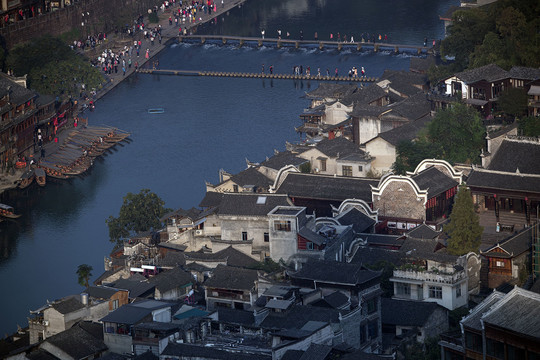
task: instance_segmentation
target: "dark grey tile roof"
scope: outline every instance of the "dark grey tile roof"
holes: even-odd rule
[[[431,115],[427,113],[427,115],[398,127],[391,130],[380,133],[378,136],[396,147],[400,142],[405,141],[409,141],[417,138],[421,130],[425,129],[427,125],[432,119]]]
[[[400,70],[385,70],[379,81],[386,80],[390,81],[390,88],[394,89],[400,93],[410,97],[422,91],[421,87],[427,85],[428,81],[427,75],[418,73]]]
[[[431,113],[431,103],[428,99],[426,94],[420,92],[396,103],[384,107],[384,110],[392,110],[390,111],[386,111],[384,115],[381,116],[382,119],[389,118],[397,116],[405,118],[410,121],[413,121],[421,118]]]
[[[386,246],[390,246],[401,247],[404,242],[403,236],[399,235],[376,234],[374,233],[358,233],[358,237],[366,241],[368,245],[373,246],[382,245]]]
[[[388,110],[388,106],[383,106],[383,107],[367,105],[359,103],[354,105],[354,107],[350,114],[351,117],[363,118],[364,117],[378,117],[384,112]],[[399,102],[403,99],[399,98]]]
[[[155,310],[172,306],[171,304],[154,300],[144,300],[146,301],[136,302],[124,305],[115,310],[100,320],[101,322],[107,322],[134,325],[142,321],[145,317],[150,315]]]
[[[62,314],[67,314],[78,310],[83,308],[84,306],[80,301],[72,297],[69,297],[69,298],[53,303],[52,306],[54,309]]]
[[[342,201],[346,199],[361,199],[369,203],[372,203],[371,189],[371,185],[377,186],[379,181],[365,178],[339,177],[320,175],[297,173],[288,173],[286,177],[275,192],[282,194],[286,194],[292,197],[296,197],[313,199]]]
[[[356,144],[348,140],[343,137],[337,137],[333,139],[326,138],[319,142],[315,147],[318,150],[329,157],[342,159],[340,158],[353,154],[359,155],[362,157],[366,156],[365,152],[360,149]]]
[[[211,207],[218,207],[221,202],[222,196],[223,198],[223,193],[211,191],[207,191],[204,198],[200,202],[199,206],[204,208]]]
[[[137,356],[133,357],[133,360],[157,360],[160,358],[149,350],[145,352],[144,353]]]
[[[488,82],[492,82],[505,79],[510,77],[510,73],[506,71],[498,66],[494,64],[490,64],[481,67],[465,71],[455,74],[457,78],[469,84],[484,80]]]
[[[471,310],[469,314],[464,317],[460,322],[466,327],[477,330],[478,331],[482,331],[482,325],[480,320],[485,313],[495,304],[500,301],[505,294],[497,291],[494,291],[486,298],[479,304]]]
[[[319,246],[323,244],[328,240],[327,238],[312,230],[304,226],[299,229],[298,234],[299,235],[309,241]]]
[[[215,253],[193,252],[186,253],[185,255],[188,261],[197,261],[220,260],[222,259],[227,261],[227,266],[240,267],[252,267],[258,263],[255,259],[236,249],[232,246],[228,247]]]
[[[429,226],[425,224],[421,224],[408,232],[406,234],[408,237],[416,239],[434,239],[439,236],[440,232],[438,232],[434,230]]]
[[[201,210],[193,207],[191,209],[185,210],[181,208],[178,209],[172,212],[166,214],[160,219],[163,223],[163,221],[172,217],[187,218],[192,219],[190,220],[194,221],[199,218],[199,216],[201,212]]]
[[[15,105],[19,105],[24,103],[33,98],[35,98],[39,95],[37,93],[24,87],[9,79],[5,74],[0,77],[0,95],[3,96],[8,93],[7,92],[8,87],[11,87],[10,94],[9,93],[10,98],[9,102]]]
[[[327,98],[340,99],[358,90],[357,84],[337,84],[331,83],[321,82],[318,88],[306,94],[307,98]]]
[[[35,101],[38,107],[41,106],[49,105],[55,102],[55,96],[51,95],[45,95],[39,94],[39,95]]]
[[[96,285],[99,284],[108,278],[112,275],[122,270],[122,268],[116,268],[118,269],[113,269],[106,271],[99,276],[93,283]]]
[[[169,356],[185,358],[221,360],[270,360],[272,359],[271,355],[267,356],[258,354],[252,354],[228,351],[219,349],[214,347],[183,344],[173,343],[169,343],[162,353],[161,355],[166,357]]]
[[[220,264],[214,270],[211,277],[204,282],[204,287],[209,287],[226,289],[237,290],[250,291],[255,287],[255,283],[258,279],[258,274],[257,270],[245,269],[234,267],[225,266]]]
[[[412,57],[411,56],[409,70],[415,72],[422,72],[424,73],[428,71],[430,67],[437,64],[437,57],[433,56],[428,55],[428,56],[424,58],[416,57]]]
[[[304,264],[300,270],[296,272],[288,272],[291,278],[312,280],[318,282],[319,284],[323,282],[341,284],[354,286],[363,284],[375,279],[380,278],[382,272],[368,270],[357,264],[339,262],[311,260]]]
[[[507,294],[503,300],[493,310],[482,317],[484,322],[500,328],[507,329],[515,333],[525,335],[533,338],[537,341],[540,341],[540,295],[520,289],[515,289]]]
[[[361,233],[367,230],[374,225],[376,221],[357,209],[352,206],[350,209],[336,217],[336,220],[342,225],[352,225],[355,233]]]
[[[349,302],[349,298],[341,292],[340,291],[336,291],[328,295],[324,296],[324,300],[331,306],[336,309],[342,306],[343,306]]]
[[[185,260],[185,254],[182,252],[172,251],[168,251],[165,255],[161,261],[161,266],[172,267],[181,266],[185,265],[186,261]]]
[[[103,340],[103,325],[99,323],[88,323],[83,326],[79,323],[68,329],[60,333],[46,339],[45,342],[50,344],[58,348],[69,356],[74,359],[83,359],[105,351],[108,349]],[[96,333],[100,333],[102,337],[94,337]]]
[[[535,80],[540,79],[540,69],[536,68],[524,67],[518,66],[514,66],[510,69],[509,73],[512,78],[517,79],[528,80],[532,81]]]
[[[38,349],[38,350],[30,352],[25,355],[25,358],[29,360],[57,360],[59,359],[48,352],[44,350]]]
[[[458,182],[440,171],[436,168],[432,166],[411,177],[417,184],[421,190],[428,190],[428,198],[432,198],[441,194],[450,189],[459,185]]]
[[[278,170],[288,165],[293,165],[297,167],[304,163],[308,161],[308,160],[299,157],[294,153],[290,151],[284,151],[278,153],[262,162],[261,165],[275,170]]]
[[[154,277],[150,278],[150,283],[154,284],[155,288],[161,292],[165,292],[169,291],[178,287],[186,286],[195,282],[192,278],[191,273],[185,271],[178,267],[169,270],[165,270]]]
[[[437,239],[422,239],[406,238],[403,243],[400,249],[403,258],[414,259],[427,259],[445,263],[456,263],[458,256],[449,254]]]
[[[535,174],[540,175],[540,161],[535,161],[532,159],[540,159],[540,142],[535,143],[524,141],[517,141],[505,139],[500,146],[498,150],[493,157],[488,167],[489,170],[493,170],[514,173],[519,169],[519,173],[530,174]]]
[[[346,311],[329,308],[317,307],[309,305],[295,305],[287,311],[276,313],[270,313],[263,321],[260,326],[265,329],[301,329],[308,321],[316,321],[327,322],[336,324],[340,322],[339,318],[341,314],[346,314]]]
[[[233,324],[251,327],[255,326],[255,320],[253,311],[248,311],[236,309],[221,307],[217,307],[218,317],[218,321],[221,323]]]
[[[230,180],[236,184],[240,186],[253,185],[259,188],[266,188],[274,182],[258,171],[256,167],[249,167],[249,168],[231,176]]]
[[[301,360],[324,360],[330,353],[332,349],[332,346],[325,345],[312,343],[309,347],[304,353],[300,359]]]
[[[528,251],[532,248],[533,234],[533,226],[523,230],[517,234],[513,235],[506,239],[486,249],[481,253],[487,256],[496,256],[507,255],[502,253],[497,252],[493,253],[489,253],[492,249],[500,248],[507,252],[510,256],[515,257],[527,251]]]
[[[342,99],[341,102],[345,105],[349,106],[353,104],[369,105],[371,103],[387,96],[386,91],[379,86],[372,84],[374,85],[365,86],[358,89],[358,90]]]
[[[101,286],[89,286],[89,287],[85,289],[85,293],[86,293],[91,297],[101,299],[109,299],[120,290],[111,287]]]
[[[181,328],[181,324],[176,323],[158,322],[153,321],[149,322],[145,322],[137,324],[133,327],[136,329],[144,329],[156,331],[172,331]]]
[[[403,263],[402,257],[402,253],[396,250],[389,250],[367,246],[361,246],[354,255],[350,263],[362,265],[371,265],[376,264],[383,261],[392,263],[396,265]]]
[[[381,320],[383,324],[406,326],[416,326],[420,327],[424,326],[431,315],[438,309],[444,309],[436,303],[430,302],[407,300],[400,300],[385,298],[381,298],[381,304],[382,316]]]
[[[302,356],[304,353],[304,351],[300,350],[287,350],[281,359],[282,360],[300,360]]]
[[[498,190],[523,191],[534,193],[540,193],[540,176],[526,176],[514,173],[504,173],[484,171],[477,169],[473,169],[467,180],[467,185],[472,188],[482,188]]]
[[[278,194],[260,194],[238,193],[224,193],[219,208],[219,215],[233,215],[256,216],[265,216],[273,209],[277,206],[288,206],[293,204],[286,195]]]
[[[131,277],[127,279],[120,279],[111,285],[115,287],[115,288],[127,290],[129,291],[129,297],[134,298],[143,296],[148,295],[154,292],[155,284],[149,283],[145,278],[145,281],[141,281],[132,279],[134,277]]]

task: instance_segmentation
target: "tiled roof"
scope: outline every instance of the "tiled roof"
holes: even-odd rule
[[[437,57],[428,55],[426,58],[416,57],[412,57],[411,56],[409,70],[415,72],[420,72],[424,73],[428,71],[430,67],[437,64]]]
[[[278,170],[282,168],[287,165],[293,165],[297,167],[304,163],[308,161],[308,160],[299,157],[295,154],[289,151],[284,151],[278,153],[262,162],[261,165],[275,170]]]
[[[143,296],[147,294],[153,293],[156,284],[152,284],[146,281],[142,281],[134,280],[130,278],[126,279],[120,279],[116,281],[113,285],[115,288],[127,290],[129,291],[129,297],[132,298]]]
[[[432,119],[431,114],[427,114],[427,115],[398,127],[391,130],[380,133],[378,136],[396,147],[400,142],[404,141],[408,141],[416,139],[421,130],[423,130]]]
[[[340,291],[336,291],[328,295],[324,296],[324,299],[328,304],[334,308],[338,308],[342,306],[343,306],[349,302],[349,298],[341,292]]]
[[[405,326],[416,326],[421,327],[425,326],[428,319],[437,309],[444,309],[436,303],[431,302],[404,300],[400,300],[385,298],[381,298],[381,304],[382,316],[381,320],[383,324]]]
[[[142,321],[145,317],[149,315],[155,310],[169,307],[173,304],[152,300],[145,300],[140,302],[136,302],[124,305],[115,310],[100,320],[102,322],[108,322],[126,324],[133,325]]]
[[[403,263],[402,257],[402,253],[397,250],[389,250],[367,246],[360,246],[356,252],[350,262],[351,263],[362,265],[371,265],[376,264],[380,262],[388,262],[397,265]]]
[[[532,246],[533,236],[533,227],[530,227],[523,230],[517,234],[513,235],[506,239],[490,247],[482,252],[483,255],[496,257],[503,254],[496,252],[490,253],[490,251],[496,248],[500,248],[502,249],[511,256],[515,257],[525,252],[530,250]]]
[[[525,335],[532,338],[536,341],[540,341],[540,295],[518,288],[516,288],[509,293],[485,315],[481,318],[484,322],[497,327],[505,329],[517,334]]]
[[[214,270],[211,277],[204,282],[204,287],[209,287],[226,289],[251,291],[255,287],[255,283],[258,279],[258,274],[257,270],[245,269],[234,267],[225,266],[220,264]]]
[[[312,280],[317,281],[319,284],[324,282],[348,285],[353,286],[360,285],[380,277],[381,272],[368,270],[357,264],[353,264],[340,262],[311,260],[301,266],[303,267],[297,272],[290,272],[289,275],[292,278]]]
[[[361,233],[356,235],[366,241],[368,245],[373,246],[379,245],[399,247],[403,245],[404,240],[403,236],[399,235],[376,234],[374,233]]]
[[[488,167],[489,170],[494,170],[515,173],[518,169],[520,173],[527,174],[535,174],[540,175],[540,161],[535,161],[532,159],[540,159],[540,142],[517,141],[513,140],[505,139],[502,143],[497,151],[494,155]]]
[[[510,77],[510,73],[506,71],[498,66],[494,64],[490,64],[477,68],[468,70],[455,74],[457,78],[469,84],[484,80],[488,82],[492,82],[505,79]]]
[[[461,323],[466,327],[474,329],[478,331],[482,330],[481,318],[492,306],[502,299],[505,294],[497,291],[494,291],[486,298],[479,304],[471,310],[469,314],[462,318]]]
[[[386,91],[380,87],[375,85],[371,85],[369,86],[365,86],[359,89],[355,92],[347,96],[341,100],[342,104],[349,106],[353,104],[359,104],[368,105],[373,102],[377,100],[387,96]]]
[[[455,187],[459,185],[458,182],[440,171],[436,168],[432,166],[411,177],[416,183],[420,189],[428,191],[428,198],[432,198],[441,194],[450,189]]]
[[[320,175],[297,173],[288,173],[286,177],[275,192],[282,194],[286,194],[291,197],[295,197],[326,200],[342,201],[346,199],[360,199],[370,203],[372,202],[371,189],[371,185],[378,186],[378,180],[362,178],[346,177],[339,177]]]
[[[340,322],[339,318],[341,313],[342,314],[348,313],[346,311],[329,308],[318,307],[307,305],[295,305],[287,311],[276,313],[270,313],[262,322],[260,326],[265,329],[299,329],[309,321],[317,321],[334,323],[335,324]]]
[[[51,307],[62,314],[67,314],[81,309],[85,306],[78,300],[72,297],[69,297],[69,298],[53,303]]]
[[[255,320],[253,311],[248,311],[236,309],[221,307],[217,307],[218,317],[218,321],[221,322],[231,324],[241,325],[250,327],[255,325]]]
[[[422,92],[421,87],[427,85],[428,80],[427,75],[418,73],[399,70],[385,70],[380,80],[381,81],[387,80],[389,82],[388,86],[392,89],[408,97],[411,97],[416,94]]]
[[[408,237],[416,239],[434,239],[439,236],[440,232],[438,232],[433,229],[429,226],[425,224],[421,224],[408,232],[406,234]]]
[[[9,102],[15,105],[20,105],[33,98],[38,96],[38,94],[22,86],[8,78],[8,77],[4,75],[0,77],[0,95],[4,97],[7,93],[7,88],[11,87],[9,98],[10,96]]]
[[[184,252],[171,251],[167,251],[167,252],[161,261],[161,266],[172,267],[181,266],[186,264]]]
[[[421,118],[431,113],[431,103],[428,99],[426,94],[420,92],[396,103],[386,106],[383,110],[392,110],[386,112],[382,117],[383,120],[386,117],[399,116],[408,119],[409,121],[413,121]]]
[[[48,343],[59,349],[73,359],[81,359],[93,357],[93,355],[106,351],[108,349],[103,340],[103,325],[99,323],[93,323],[85,322],[77,324],[70,328],[57,334],[47,338],[41,346],[47,348],[44,343]],[[101,337],[96,337],[96,334],[101,334]]]
[[[288,206],[293,204],[286,195],[278,194],[265,194],[237,193],[224,193],[219,208],[219,215],[232,215],[255,216],[265,216],[273,209],[277,206]]]
[[[231,176],[230,180],[236,184],[240,186],[253,185],[259,188],[266,188],[274,182],[257,170],[257,167],[249,167],[249,168]]]
[[[529,80],[531,81],[535,80],[540,79],[540,69],[536,68],[524,67],[519,66],[515,66],[510,69],[509,73],[512,78],[517,79]]]
[[[185,286],[189,284],[194,282],[190,273],[183,270],[178,267],[168,270],[164,271],[153,277],[150,279],[150,283],[154,284],[156,288],[162,293],[176,288],[180,286]]]
[[[223,193],[210,191],[207,191],[204,198],[200,202],[199,206],[204,208],[211,207],[218,207],[221,202],[222,196],[223,198]]]
[[[252,267],[258,263],[255,259],[236,249],[232,246],[228,247],[215,253],[191,252],[185,254],[188,261],[203,261],[223,259],[227,261],[227,266],[240,267]]]
[[[120,290],[111,287],[101,286],[88,286],[90,287],[86,288],[85,292],[91,297],[102,299],[109,299]]]
[[[233,352],[209,346],[201,346],[176,343],[170,342],[161,354],[161,356],[169,358],[170,357],[186,359],[195,359],[230,360],[270,360],[273,358],[270,356],[255,354],[250,354],[237,352]]]
[[[337,158],[341,159],[343,157],[348,156],[353,154],[358,155],[361,157],[366,157],[365,152],[360,149],[356,144],[348,140],[343,137],[337,137],[333,139],[326,138],[319,142],[315,147],[318,150],[329,157],[333,158]]]
[[[480,169],[473,169],[467,180],[467,185],[470,187],[484,188],[498,190],[522,191],[534,193],[540,193],[540,176],[528,176],[517,173],[505,173],[488,171],[484,171]]]
[[[377,222],[357,209],[353,207],[349,209],[335,218],[338,220],[341,225],[352,225],[355,233],[361,233],[367,230]]]

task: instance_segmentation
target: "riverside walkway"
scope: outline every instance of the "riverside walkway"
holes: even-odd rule
[[[356,82],[377,82],[379,78],[371,77],[359,77],[337,76],[328,76],[288,74],[252,73],[232,72],[202,71],[180,70],[156,69],[141,68],[137,69],[139,73],[162,75],[191,76],[222,77],[251,78],[295,80],[337,81]]]
[[[207,41],[216,41],[224,44],[233,44],[239,47],[246,46],[273,46],[278,48],[285,47],[293,47],[297,49],[302,47],[317,48],[321,50],[325,48],[332,49],[336,49],[339,51],[346,49],[356,49],[357,51],[366,50],[370,50],[376,52],[385,50],[389,50],[398,53],[402,51],[416,52],[418,54],[427,54],[433,51],[432,47],[414,45],[398,44],[393,44],[381,42],[347,42],[329,41],[307,40],[302,40],[271,38],[245,37],[214,35],[182,35],[178,37],[179,42],[197,42],[204,45]]]

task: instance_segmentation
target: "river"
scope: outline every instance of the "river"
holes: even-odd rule
[[[111,250],[105,219],[110,215],[117,216],[124,194],[147,188],[158,194],[170,208],[197,206],[205,191],[205,180],[217,184],[219,168],[235,173],[246,168],[245,160],[262,161],[276,149],[284,150],[286,141],[299,141],[294,127],[301,124],[298,116],[308,104],[303,94],[319,85],[316,81],[307,81],[159,76],[138,74],[129,78],[99,101],[95,111],[87,114],[90,125],[108,124],[129,131],[133,141],[116,147],[110,154],[98,160],[86,176],[57,183],[49,182],[45,188],[34,186],[23,191],[13,191],[3,194],[0,201],[12,205],[24,215],[18,220],[0,223],[0,283],[3,291],[0,300],[0,335],[14,331],[17,325],[26,326],[29,311],[55,299],[83,291],[77,282],[76,268],[85,262],[93,267],[93,280],[103,272],[103,259]],[[257,36],[263,27],[269,37],[280,28],[284,36],[288,30],[293,38],[302,30],[307,40],[317,31],[320,39],[331,32],[358,36],[362,32],[387,34],[391,42],[406,44],[422,43],[424,38],[441,38],[444,32],[443,23],[438,18],[449,6],[457,4],[457,0],[422,1],[418,0],[381,2],[373,0],[267,0],[251,1],[199,29],[199,33]],[[337,68],[343,74],[353,66],[364,66],[368,76],[380,76],[385,69],[408,69],[411,55],[364,52],[309,49],[237,48],[233,46],[174,44],[157,56],[161,68],[259,72],[262,64],[273,65],[276,73],[289,73],[295,65],[310,66],[313,75],[319,66],[323,72]],[[165,114],[147,114],[147,108],[164,107]]]

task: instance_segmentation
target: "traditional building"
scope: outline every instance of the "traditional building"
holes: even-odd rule
[[[257,298],[257,288],[258,274],[257,270],[245,269],[220,265],[213,270],[211,277],[204,282],[207,310],[213,310],[218,307],[222,306],[237,309],[248,309],[254,304]]]

